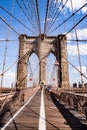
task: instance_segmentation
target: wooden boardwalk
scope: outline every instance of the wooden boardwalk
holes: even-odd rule
[[[11,117],[10,121],[7,122],[6,125],[1,128],[1,130],[87,130],[87,125],[82,125],[77,118],[75,118],[72,114],[72,113],[56,100],[55,96],[51,93],[50,97],[48,93],[45,93],[44,89],[43,91],[39,90],[38,92],[29,99],[27,103],[22,106],[17,113],[13,115],[10,111],[10,117]],[[42,94],[44,99],[43,101],[42,96]],[[42,104],[42,108],[41,106]]]

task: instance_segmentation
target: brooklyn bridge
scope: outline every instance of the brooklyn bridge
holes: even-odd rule
[[[81,0],[77,1],[73,0],[8,0],[0,0],[0,129],[3,130],[87,130],[87,0]]]

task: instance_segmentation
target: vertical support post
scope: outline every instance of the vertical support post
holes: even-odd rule
[[[45,83],[46,81],[46,58],[45,54],[46,56],[45,52],[46,46],[44,43],[45,42],[44,39],[44,35],[40,35],[42,36],[39,36],[38,50],[38,55],[40,62],[40,66],[39,79],[40,81],[38,82],[42,82]]]
[[[66,42],[66,36],[64,35],[58,35],[58,40],[59,44],[58,42],[59,46],[59,65],[60,63],[59,68],[59,72],[60,84],[63,89],[67,89],[69,86],[69,82],[68,69],[68,64],[66,58],[67,60],[67,55]]]
[[[46,61],[44,60],[40,60],[40,82],[44,82],[45,84],[46,78],[45,80],[46,76]]]
[[[24,59],[23,57],[25,54],[25,40],[24,42],[25,35],[20,35],[19,40],[20,45],[19,46],[19,59],[23,58],[21,59],[23,60],[19,60],[17,68],[17,88],[20,89],[25,89],[27,85],[26,79],[27,77],[27,63],[26,56]]]

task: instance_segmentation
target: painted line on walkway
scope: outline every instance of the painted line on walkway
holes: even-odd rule
[[[44,100],[44,94],[43,93],[44,89],[42,89],[41,96],[41,100],[40,111],[39,124],[39,130],[46,130],[46,126],[45,117],[45,113]]]
[[[29,100],[16,112],[18,113],[15,113],[11,119],[1,128],[1,130],[5,130],[6,128],[17,116],[27,105],[35,95],[36,94],[38,90],[29,98]]]

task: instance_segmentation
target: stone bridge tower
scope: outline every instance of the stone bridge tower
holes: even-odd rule
[[[39,59],[39,69],[40,67],[39,74],[39,80],[40,80],[39,82],[43,81],[44,83],[46,80],[46,59],[49,54],[50,53],[52,52],[55,56],[59,64],[58,69],[59,67],[58,71],[58,75],[59,87],[66,88],[68,88],[69,84],[68,71],[68,64],[66,58],[67,60],[66,47],[66,39],[65,35],[58,35],[58,37],[46,37],[46,36],[42,34],[37,37],[29,37],[26,35],[20,35],[19,38],[19,59],[17,69],[17,88],[21,89],[25,89],[27,85],[27,74],[28,60],[30,56],[33,52],[35,52]]]

